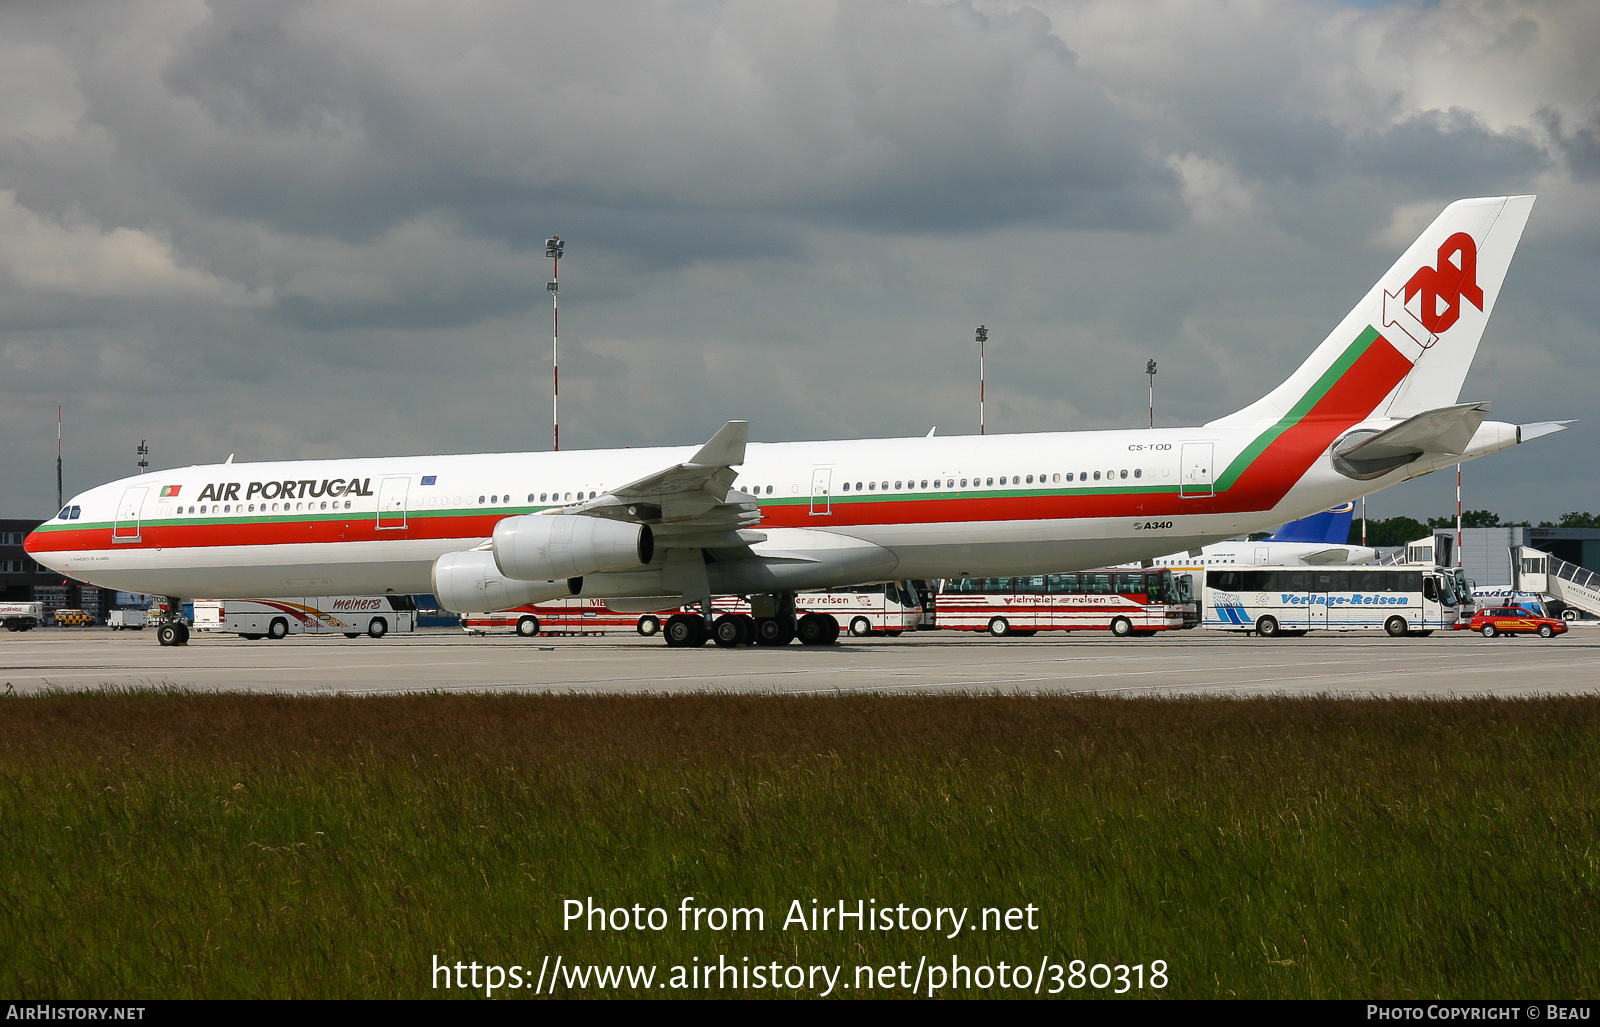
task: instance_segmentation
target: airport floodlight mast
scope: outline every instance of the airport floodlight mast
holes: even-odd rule
[[[985,434],[984,402],[985,398],[985,346],[988,336],[986,326],[981,325],[976,329],[975,340],[979,344],[980,356],[980,436]]]
[[[552,259],[552,276],[546,287],[552,298],[553,322],[552,360],[552,408],[553,430],[553,451],[559,451],[559,377],[558,354],[559,330],[559,295],[558,278],[559,262],[564,252],[564,243],[559,236],[553,236],[546,241],[546,256]]]
[[[1147,360],[1147,365],[1145,371],[1149,379],[1149,425],[1153,430],[1154,424],[1154,378],[1157,372],[1157,361],[1152,358]]]
[[[150,451],[146,440],[142,439],[136,451],[139,457],[137,465],[140,469],[140,474],[146,474],[149,463],[147,458]]]
[[[58,496],[56,510],[62,509],[64,502],[62,468],[62,407],[58,404],[58,450],[56,466],[57,476],[57,488]]]

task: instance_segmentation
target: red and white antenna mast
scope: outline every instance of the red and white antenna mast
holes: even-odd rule
[[[559,331],[559,292],[558,279],[559,261],[563,254],[564,244],[558,235],[547,240],[546,256],[552,259],[552,276],[546,287],[552,297],[553,323],[552,362],[552,401],[553,451],[559,451],[559,374],[558,353]]]
[[[976,329],[975,340],[979,344],[980,356],[980,435],[985,435],[985,415],[984,411],[985,391],[985,347],[988,336],[986,326],[981,325]]]

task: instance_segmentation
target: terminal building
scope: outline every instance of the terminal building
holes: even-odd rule
[[[1492,527],[1463,529],[1461,539],[1461,565],[1467,577],[1481,587],[1510,586],[1514,583],[1512,551],[1515,547],[1528,547],[1539,550],[1567,563],[1600,573],[1600,528],[1578,528]],[[1454,532],[1441,529],[1437,534],[1454,539]]]

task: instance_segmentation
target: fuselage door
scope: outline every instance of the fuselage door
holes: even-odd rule
[[[113,529],[113,542],[137,542],[141,540],[141,516],[142,506],[148,492],[148,486],[131,486],[126,488],[119,502]]]
[[[816,467],[813,472],[811,488],[811,515],[816,516],[831,515],[831,467]]]
[[[1181,449],[1181,473],[1180,496],[1184,498],[1210,497],[1214,495],[1213,476],[1213,463],[1214,443],[1183,443]]]
[[[406,501],[409,482],[409,477],[389,477],[383,479],[379,491],[377,521],[376,526],[379,530],[392,529],[402,529],[406,527],[407,507]]]

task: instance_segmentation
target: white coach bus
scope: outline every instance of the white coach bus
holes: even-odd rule
[[[410,595],[383,595],[206,600],[195,600],[194,605],[194,630],[237,634],[247,639],[280,639],[290,634],[343,634],[350,639],[365,634],[377,639],[393,631],[408,632],[416,628],[416,607]]]
[[[1392,637],[1425,636],[1435,630],[1453,628],[1470,593],[1463,599],[1456,572],[1436,566],[1403,565],[1338,569],[1304,567],[1256,567],[1234,570],[1206,570],[1202,595],[1201,624],[1206,627],[1271,637],[1302,635],[1311,630],[1382,629]]]

